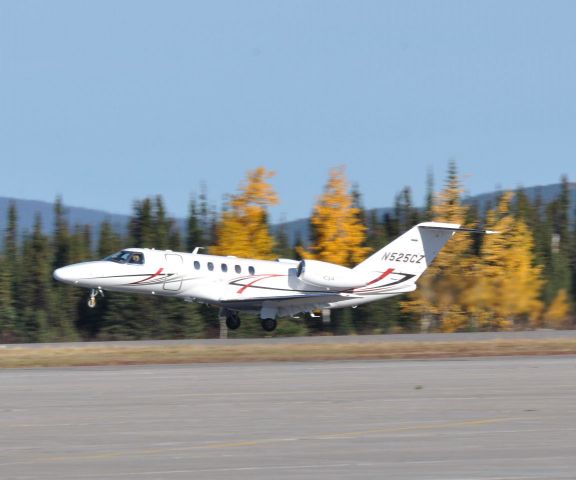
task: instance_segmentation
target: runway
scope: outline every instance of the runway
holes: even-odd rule
[[[199,365],[17,370],[0,370],[0,479],[272,479],[359,479],[493,480],[576,479],[576,357],[532,357],[528,358],[404,361]]]

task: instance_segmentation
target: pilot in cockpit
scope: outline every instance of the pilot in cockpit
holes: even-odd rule
[[[139,253],[133,253],[129,261],[130,264],[141,264],[143,263],[142,259],[142,255]]]
[[[116,263],[138,265],[144,265],[144,256],[142,252],[121,251],[116,253],[105,258],[104,260],[116,262]]]

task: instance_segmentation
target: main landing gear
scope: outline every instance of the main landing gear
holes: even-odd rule
[[[90,289],[89,297],[87,301],[87,306],[92,309],[95,308],[97,303],[96,298],[99,294],[100,295],[104,298],[104,294],[103,289],[100,288],[96,289]]]
[[[225,321],[226,325],[229,330],[234,330],[238,329],[241,325],[241,320],[238,312],[230,310],[222,309],[220,315],[225,317]],[[271,332],[275,330],[277,326],[277,320],[274,318],[261,318],[261,325],[263,329],[267,332]]]
[[[227,328],[231,330],[235,330],[239,328],[241,324],[241,320],[239,316],[238,312],[232,311],[227,311],[225,312],[226,320],[226,324]]]
[[[264,330],[268,332],[271,332],[275,330],[277,326],[277,320],[273,318],[265,318],[261,319],[261,325]]]

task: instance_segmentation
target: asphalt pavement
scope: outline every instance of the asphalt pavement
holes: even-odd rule
[[[526,358],[455,360],[199,365],[11,370],[0,371],[0,479],[11,479],[267,479],[460,479],[465,480],[576,479],[576,357]]]

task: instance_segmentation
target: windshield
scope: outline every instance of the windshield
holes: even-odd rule
[[[144,264],[144,255],[140,252],[125,251],[121,251],[104,258],[104,260],[124,264],[128,263],[129,264]]]

